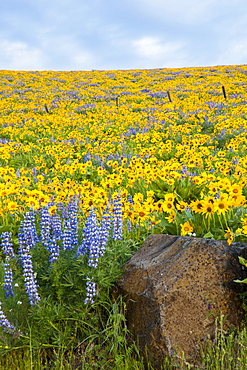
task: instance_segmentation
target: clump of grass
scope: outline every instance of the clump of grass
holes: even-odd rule
[[[101,368],[108,369],[144,369],[144,364],[136,344],[130,340],[125,318],[125,305],[120,296],[117,300],[94,303],[91,308],[89,313],[95,318],[88,316],[88,322],[79,322],[79,318],[77,325],[78,331],[82,330],[82,327],[87,327],[87,334],[81,341],[77,341],[77,345],[68,342],[65,333],[70,325],[70,320],[74,319],[68,316],[64,323],[64,330],[60,327],[53,324],[54,336],[52,345],[43,343],[38,349],[37,336],[35,322],[33,327],[29,327],[29,331],[26,336],[27,341],[24,343],[24,335],[22,335],[22,341],[14,346],[8,345],[2,346],[2,355],[0,358],[0,369],[32,369],[36,370],[47,369],[55,370],[89,369],[97,369]]]
[[[218,319],[216,319],[216,335],[214,341],[208,341],[206,346],[202,352],[202,362],[204,369],[211,370],[245,370],[247,367],[247,331],[245,327],[240,330],[236,331],[226,332],[224,329],[224,316],[222,316]]]

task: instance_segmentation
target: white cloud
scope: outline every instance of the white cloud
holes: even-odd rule
[[[49,29],[45,29],[37,35],[38,43],[39,41],[40,48],[46,56],[49,69],[64,70],[75,70],[79,69],[83,70],[92,69],[92,65],[94,58],[92,54],[71,35],[66,35],[62,36],[53,34]]]
[[[139,3],[142,11],[148,12],[149,16],[154,16],[158,19],[162,18],[168,21],[172,20],[174,23],[174,21],[178,24],[186,24],[190,25],[191,23],[195,24],[199,24],[205,21],[209,21],[215,14],[213,10],[215,5],[219,5],[219,0],[174,0],[170,1],[166,0],[137,0]]]
[[[166,22],[172,25],[175,32],[176,32],[174,26],[181,25],[188,27],[189,30],[194,26],[206,25],[210,27],[227,19],[231,20],[235,17],[239,18],[240,14],[246,14],[247,8],[247,4],[246,0],[135,0],[139,5],[140,12],[143,14],[147,14],[149,18],[156,19],[157,22]]]
[[[90,2],[78,0],[12,0],[0,3],[0,22],[1,26],[0,45],[0,69],[35,70],[74,70],[175,67],[195,66],[218,64],[235,64],[247,62],[247,33],[246,29],[247,15],[247,0],[124,0],[119,2],[112,0],[94,0]]]
[[[217,64],[223,64],[227,59],[227,64],[246,64],[247,58],[247,37],[244,39],[236,40],[232,41],[226,39],[224,43],[221,42],[220,49],[217,60]]]
[[[39,39],[39,48],[26,44],[25,42],[15,41],[0,40],[0,69],[17,70],[51,70],[49,69],[58,70],[79,70],[77,69],[85,70],[93,68],[93,56],[88,52],[82,48],[70,37],[51,37],[51,36],[44,39]]]
[[[75,48],[76,49],[71,49],[72,54],[70,58],[70,65],[73,66],[73,70],[89,70],[94,68],[94,59],[92,55],[89,52],[85,51]]]
[[[0,68],[4,69],[21,70],[39,70],[44,68],[45,62],[45,58],[41,50],[37,48],[30,46],[24,42],[12,42],[5,40],[0,40]]]
[[[185,63],[186,58],[185,49],[185,45],[181,42],[168,42],[162,43],[158,38],[150,37],[143,37],[133,42],[133,45],[136,51],[137,55],[147,66],[147,68],[160,67],[172,67],[181,66],[181,64]]]

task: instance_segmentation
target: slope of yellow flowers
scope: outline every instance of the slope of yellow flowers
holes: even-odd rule
[[[247,173],[247,145],[246,141],[247,127],[247,65],[201,68],[107,71],[38,72],[0,71],[0,209],[1,225],[17,222],[28,208],[36,209],[48,204],[52,213],[60,202],[66,202],[75,195],[79,196],[81,212],[86,215],[92,205],[100,215],[110,199],[120,192],[123,201],[124,219],[134,225],[144,225],[151,228],[158,228],[162,232],[194,235],[227,239],[229,243],[235,240],[245,240],[247,233],[246,187]]]

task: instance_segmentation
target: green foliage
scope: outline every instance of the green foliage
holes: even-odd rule
[[[247,332],[245,327],[239,331],[226,332],[224,328],[224,316],[222,316],[216,320],[215,341],[208,340],[206,345],[202,351],[202,364],[204,369],[221,370],[234,370],[236,369],[241,370],[245,370],[247,367]]]
[[[75,259],[75,251],[64,251],[52,268],[48,266],[48,253],[39,243],[32,251],[34,268],[36,272],[39,285],[39,292],[42,298],[39,304],[31,308],[23,288],[23,278],[18,265],[13,265],[15,280],[19,282],[15,288],[15,297],[5,299],[1,289],[1,299],[3,303],[3,309],[11,323],[19,329],[14,335],[2,332],[0,336],[0,369],[49,369],[53,370],[62,369],[112,369],[135,370],[154,369],[145,356],[140,353],[127,328],[125,316],[126,306],[121,297],[117,299],[112,299],[112,291],[115,282],[121,275],[122,266],[135,250],[139,248],[146,236],[146,229],[136,228],[121,241],[111,241],[107,246],[105,254],[100,260],[97,269],[88,267],[86,255]],[[218,369],[237,369],[244,370],[246,365],[247,334],[245,328],[238,333],[232,332],[225,335],[223,320],[218,322],[215,342],[208,341],[206,347],[202,349],[202,365],[205,370]],[[85,276],[92,276],[97,283],[98,293],[94,303],[85,305]],[[170,370],[181,369],[197,369],[185,359],[164,358],[163,370]],[[3,259],[0,270],[0,278],[3,278]],[[240,263],[246,265],[246,260],[240,257]],[[162,226],[169,227],[164,221]]]
[[[246,267],[247,265],[247,260],[244,258],[240,256],[238,257],[240,264],[241,264]],[[247,278],[243,280],[235,280],[233,281],[239,283],[243,283],[247,284]]]
[[[146,235],[144,229],[138,231],[139,242],[135,242],[137,234],[132,230],[133,239],[127,238],[121,241],[115,241],[111,240],[107,246],[105,254],[100,258],[97,270],[87,265],[87,255],[76,257],[76,250],[61,251],[58,261],[50,267],[48,263],[48,251],[39,243],[31,249],[33,265],[39,287],[39,293],[42,300],[35,306],[31,308],[24,287],[24,281],[20,265],[17,260],[13,260],[12,266],[14,277],[14,287],[15,297],[5,298],[3,288],[0,292],[2,307],[8,319],[16,328],[15,334],[7,333],[1,330],[0,341],[0,353],[15,358],[20,353],[43,353],[45,363],[66,357],[67,353],[71,353],[73,358],[70,362],[77,361],[77,356],[82,357],[87,369],[93,357],[111,368],[129,368],[124,365],[133,357],[138,356],[138,351],[134,344],[126,341],[128,333],[125,321],[125,307],[123,302],[117,301],[112,301],[111,292],[115,281],[121,274],[121,269],[124,263],[139,247]],[[93,278],[97,285],[98,292],[93,304],[84,304],[85,297],[86,276]],[[0,267],[0,278],[3,280],[4,258]],[[79,355],[81,350],[84,356]],[[139,234],[143,231],[143,237]]]

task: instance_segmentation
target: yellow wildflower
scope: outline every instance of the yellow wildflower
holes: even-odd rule
[[[227,238],[228,245],[232,244],[233,240],[234,240],[234,236],[233,232],[229,229],[229,226],[226,231],[225,229],[226,233],[227,234],[223,234],[225,235],[223,236]]]
[[[181,225],[181,235],[184,236],[192,232],[193,230],[193,228],[187,220],[185,223]]]

